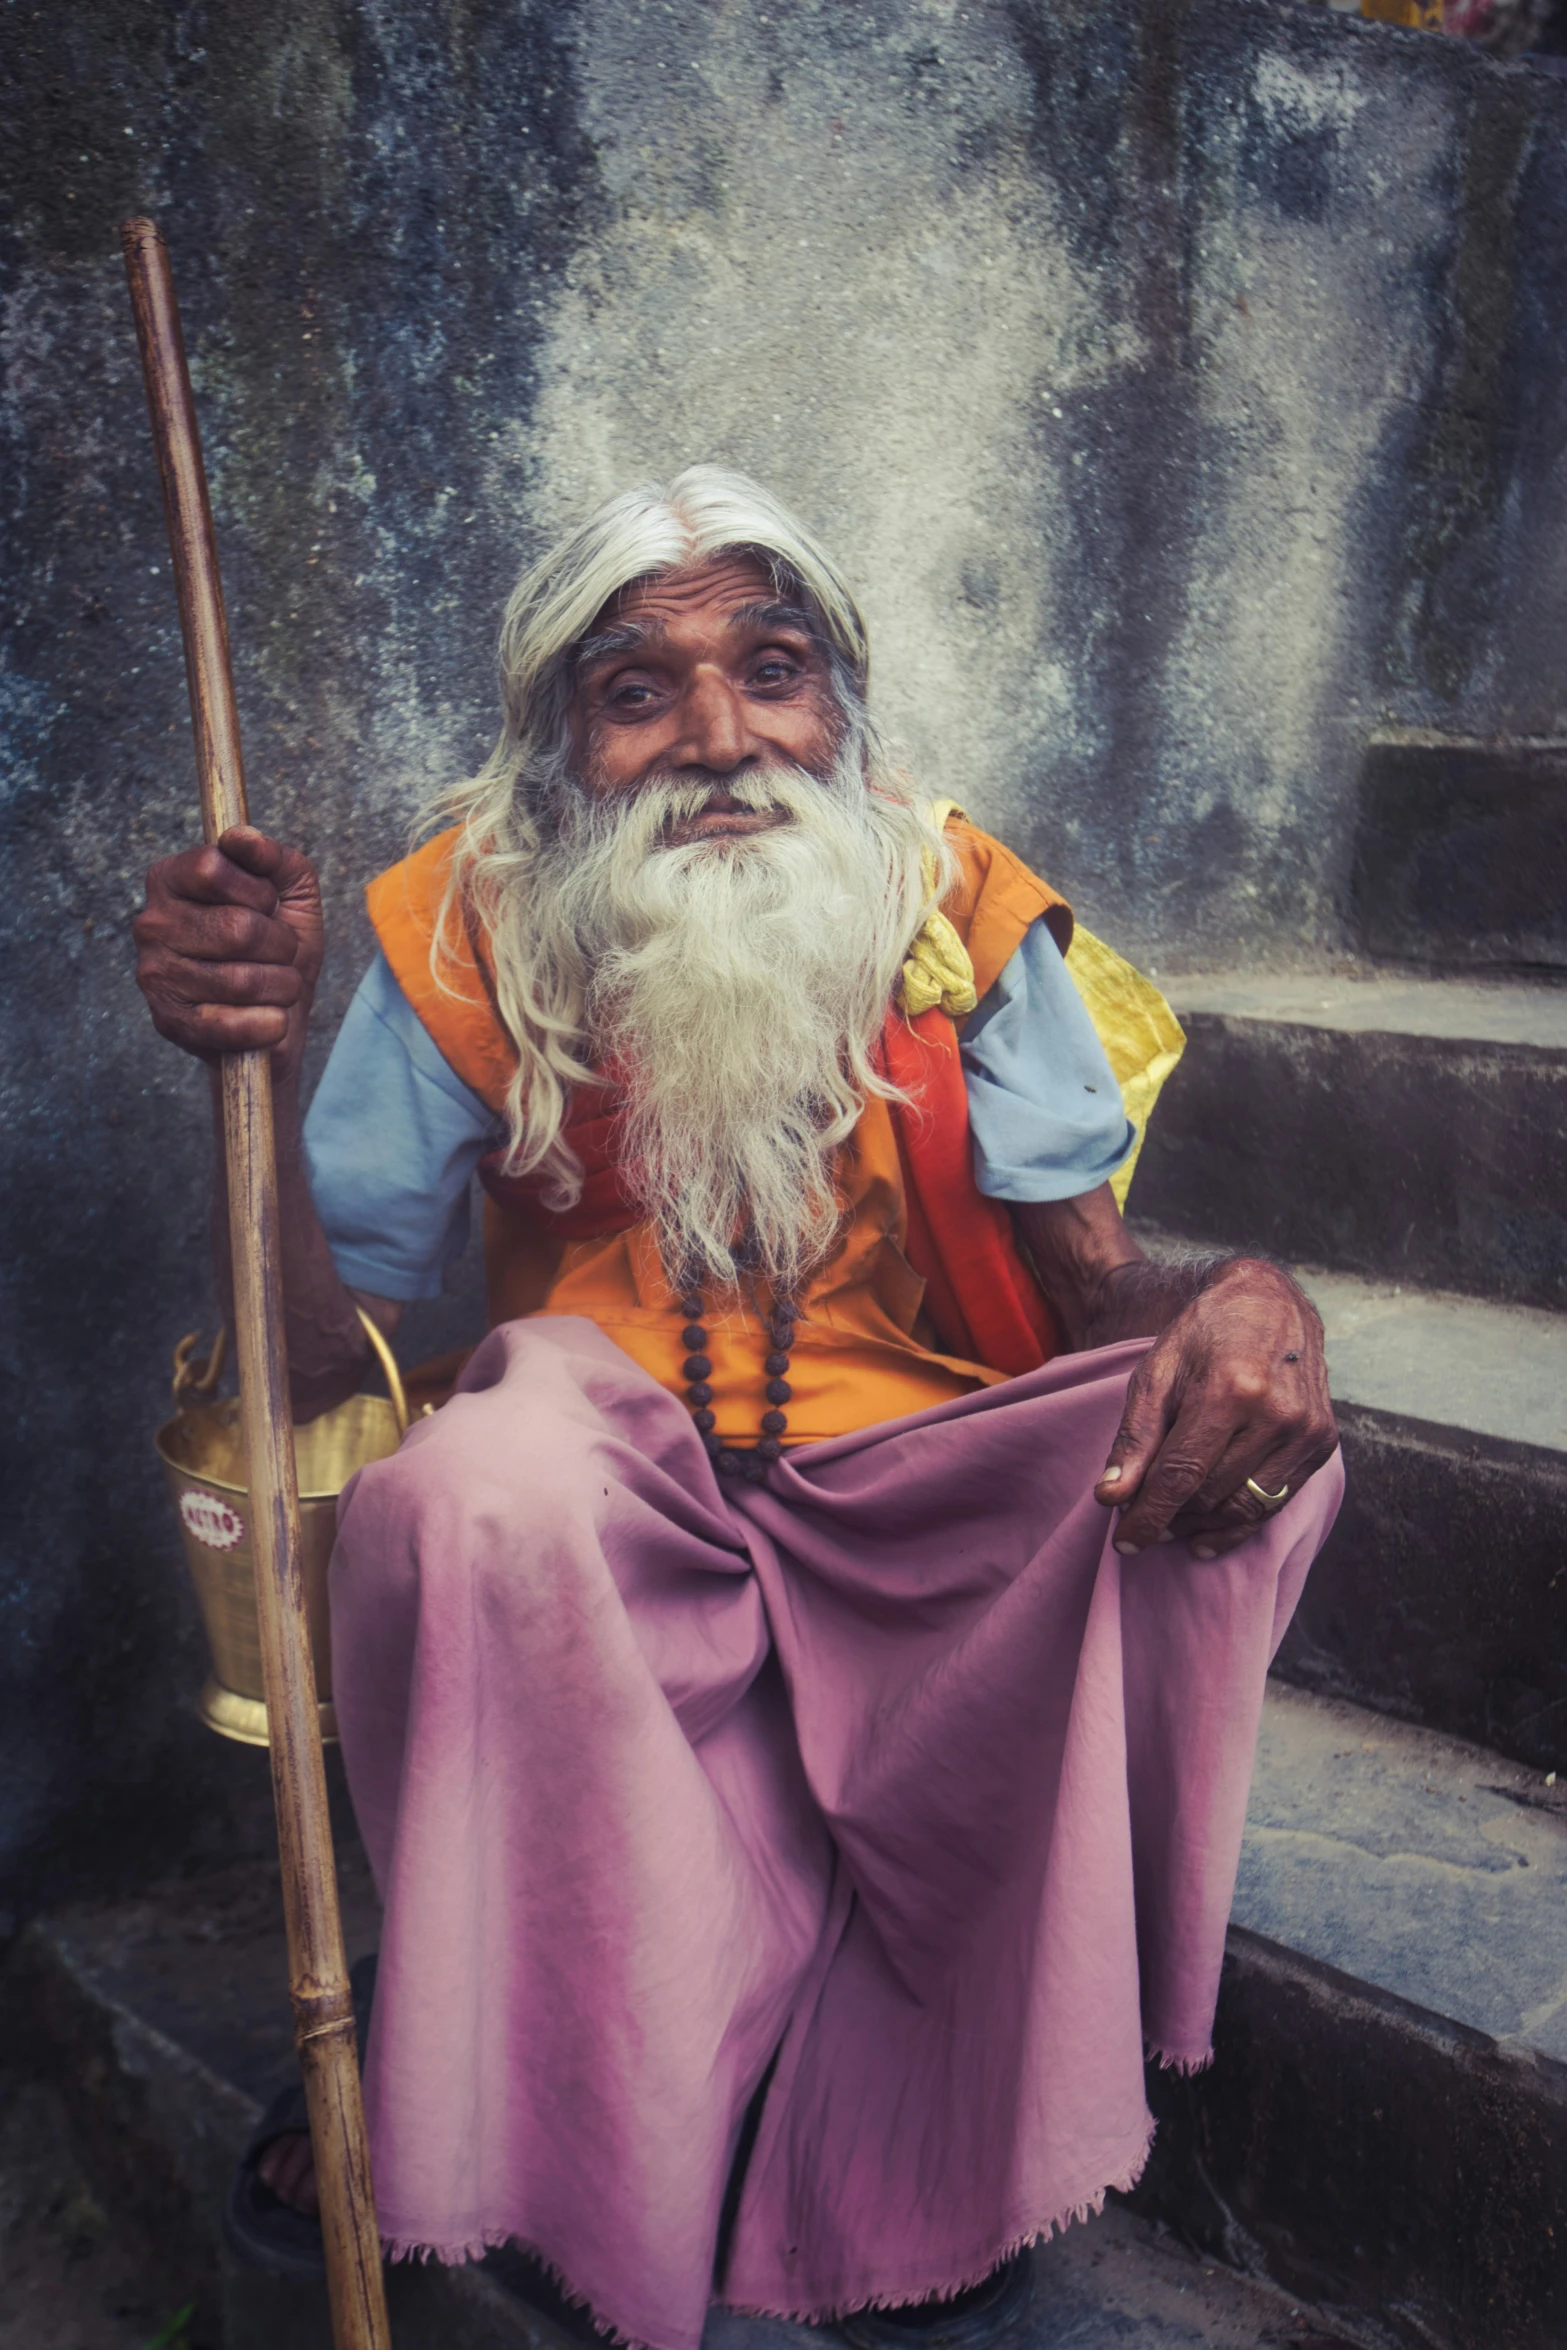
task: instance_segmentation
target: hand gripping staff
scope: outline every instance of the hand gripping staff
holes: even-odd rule
[[[224,1054],[221,1072],[239,1370],[263,1673],[298,2055],[306,2091],[320,2202],[336,2350],[389,2350],[390,2341],[336,1881],[301,1571],[300,1520],[285,1354],[271,1070],[266,1050]],[[161,479],[184,640],[205,839],[248,820],[226,624],[209,501],[167,248],[155,222],[132,218],[121,232]]]

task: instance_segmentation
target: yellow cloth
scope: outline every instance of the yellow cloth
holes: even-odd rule
[[[966,1016],[977,1007],[972,961],[951,922],[938,911],[932,911],[913,943],[902,968],[899,1000],[911,1020],[937,1005],[954,1018]]]
[[[931,909],[903,964],[898,991],[900,1005],[911,1021],[938,1005],[954,1020],[972,1013],[978,1002],[972,961],[964,942],[951,922],[937,909]],[[927,816],[939,833],[953,816],[968,822],[965,812],[956,801],[938,799],[930,803]],[[933,890],[937,879],[934,856],[928,853],[923,860],[925,889]]]
[[[1153,983],[1081,924],[1076,924],[1065,962],[1089,1013],[1120,1088],[1126,1114],[1136,1128],[1137,1140],[1128,1159],[1110,1180],[1117,1202],[1123,1208],[1158,1093],[1184,1052],[1185,1035],[1165,998]],[[955,1020],[973,1012],[977,1004],[972,961],[954,926],[937,910],[928,916],[903,965],[899,994],[903,1008],[912,1019],[938,1004]],[[932,801],[928,815],[940,831],[954,816],[968,822],[966,812],[952,799]]]
[[[1084,1001],[1121,1090],[1124,1107],[1138,1134],[1134,1150],[1110,1181],[1116,1200],[1123,1208],[1150,1119],[1161,1088],[1178,1063],[1186,1041],[1184,1032],[1159,988],[1079,922],[1066,958],[1066,967]]]

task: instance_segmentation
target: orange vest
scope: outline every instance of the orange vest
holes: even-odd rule
[[[868,1101],[836,1170],[845,1213],[840,1241],[803,1292],[790,1372],[789,1442],[814,1441],[918,1410],[1035,1367],[1059,1349],[1050,1311],[1018,1248],[1007,1207],[982,1195],[975,1184],[957,1024],[938,1007],[911,1019],[892,1007],[880,1042],[883,1065],[910,1102]],[[494,1159],[484,1169],[487,1278],[491,1324],[535,1312],[585,1314],[683,1401],[681,1315],[647,1233],[615,1183],[613,1098],[583,1091],[569,1113],[569,1135],[586,1172],[582,1203],[563,1215],[543,1209],[536,1182],[506,1178]],[[379,942],[405,995],[455,1074],[500,1111],[517,1058],[496,1009],[487,971],[468,940],[433,973],[430,952],[455,834],[441,835],[371,883],[366,897]],[[999,976],[1033,921],[1043,914],[1064,954],[1073,933],[1070,908],[1000,843],[961,821],[947,825],[961,874],[943,909],[967,947],[980,997]],[[755,1441],[763,1398],[766,1291],[705,1318],[719,1435],[732,1444]]]

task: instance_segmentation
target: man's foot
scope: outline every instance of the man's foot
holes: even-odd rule
[[[1032,2297],[1032,2256],[1026,2249],[1002,2264],[978,2284],[959,2293],[890,2309],[857,2311],[839,2321],[839,2330],[857,2350],[985,2350],[1002,2339],[1026,2312]]]
[[[307,2131],[289,2131],[271,2140],[257,2159],[256,2169],[259,2179],[281,2203],[308,2217],[317,2216],[319,2209],[312,2142]]]

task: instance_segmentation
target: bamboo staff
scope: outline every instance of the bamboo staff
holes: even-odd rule
[[[221,1072],[238,1358],[263,1672],[297,2048],[307,2096],[336,2350],[389,2350],[387,2315],[339,1907],[301,1567],[301,1532],[284,1337],[271,1069],[267,1051],[224,1054]],[[249,819],[215,539],[172,277],[164,237],[151,219],[130,219],[120,230],[160,471],[183,632],[205,837],[210,842]]]

